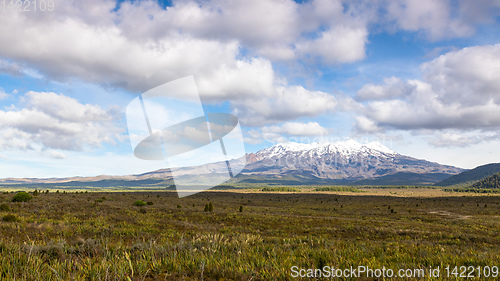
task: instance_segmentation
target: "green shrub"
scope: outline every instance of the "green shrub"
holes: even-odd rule
[[[213,205],[211,201],[208,206],[208,210],[209,212],[213,212]]]
[[[3,203],[5,204],[1,204],[0,207],[0,211],[2,211],[6,212],[10,211],[10,208],[7,204]]]
[[[353,187],[337,186],[329,186],[325,187],[319,187],[315,188],[315,191],[325,191],[342,192],[363,192],[363,191],[358,189],[358,188]]]
[[[95,202],[98,203],[103,202],[103,199],[96,199]]]
[[[6,215],[1,219],[5,222],[16,222],[18,220],[16,216],[11,214],[7,215]]]
[[[139,201],[135,201],[134,204],[136,206],[145,206],[147,203],[141,200],[137,200]]]
[[[283,186],[284,187],[265,187],[260,191],[267,192],[300,192],[301,190],[297,188],[295,188]]]
[[[149,202],[148,200],[147,205],[153,205],[154,203],[150,201]]]
[[[243,207],[244,206],[240,205],[239,210],[239,212],[243,212]]]
[[[19,192],[13,197],[12,202],[26,202],[32,199],[32,197],[29,193],[25,192]]]

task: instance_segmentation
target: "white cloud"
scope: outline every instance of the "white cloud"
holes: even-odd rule
[[[303,56],[317,58],[322,62],[329,64],[345,63],[354,62],[363,59],[365,56],[365,45],[367,41],[368,32],[365,27],[354,27],[337,26],[320,34],[319,38],[311,40],[306,40],[297,44],[297,49]]]
[[[461,134],[446,132],[444,133],[440,133],[433,137],[429,139],[429,144],[436,147],[448,147],[450,146],[463,147],[480,142],[480,136],[466,136]]]
[[[414,86],[410,85],[399,78],[393,76],[389,78],[384,79],[384,85],[365,84],[358,92],[356,96],[358,100],[381,100],[400,97],[406,96],[410,94],[414,90]]]
[[[241,118],[243,126],[261,126],[265,124],[276,123],[295,119],[302,116],[315,116],[336,110],[338,103],[334,96],[320,91],[311,91],[299,86],[277,86],[275,92],[271,98],[264,97],[260,99],[249,99],[233,102],[233,113]]]
[[[477,26],[482,24],[494,22],[496,18],[500,15],[500,1],[460,1],[438,0],[391,0],[380,2],[383,12],[381,21],[387,20],[392,21],[393,27],[397,30],[411,31],[423,34],[429,39],[434,41],[444,39],[467,37],[475,33]]]
[[[55,150],[50,150],[45,153],[47,153],[49,157],[56,159],[64,159],[66,158],[66,154],[63,153],[59,151]]]
[[[22,68],[19,64],[10,62],[6,60],[0,58],[0,73],[5,73],[11,75],[17,76],[22,74]]]
[[[5,93],[4,89],[0,87],[0,100],[5,99],[9,96],[7,95],[9,94]]]
[[[262,128],[262,133],[271,133],[288,135],[297,136],[323,136],[328,135],[329,131],[316,122],[300,123],[302,122],[287,122],[279,126],[267,126]]]
[[[465,48],[460,50],[447,53],[429,62],[423,64],[421,68],[424,75],[424,80],[432,85],[433,90],[438,93],[441,101],[446,104],[451,104],[456,102],[473,105],[484,104],[490,101],[500,105],[500,44],[496,45],[478,46]]]
[[[473,27],[469,25],[459,17],[452,17],[452,8],[449,1],[445,0],[400,0],[398,1],[388,1],[387,9],[389,17],[395,21],[399,28],[409,31],[423,31],[429,39],[434,40],[445,38],[463,37],[471,35],[474,31]]]
[[[314,142],[326,137],[330,133],[329,129],[325,128],[316,122],[309,122],[305,123],[301,122],[286,122],[279,125],[267,126],[258,129],[254,129],[244,132],[244,142],[251,144],[258,144],[266,141],[272,143],[285,143],[290,141],[294,141],[307,142]]]
[[[376,122],[364,116],[356,116],[355,119],[356,122],[355,127],[356,131],[366,133],[371,133],[378,132],[382,129],[377,126]]]
[[[408,80],[403,88],[412,89],[412,91],[403,95],[397,95],[392,99],[367,102],[359,112],[363,117],[358,117],[358,129],[367,132],[372,131],[376,128],[411,130],[427,129],[432,130],[453,129],[461,131],[479,130],[488,131],[496,131],[500,126],[500,83],[498,79],[500,75],[500,45],[463,48],[464,49],[447,53],[427,63],[422,64],[422,68],[424,80]],[[471,138],[458,138],[458,134],[444,134],[438,139],[430,141],[435,145],[441,145],[447,141],[465,145]],[[380,86],[368,85],[361,89],[378,89],[371,94],[376,97],[390,97],[394,92],[392,88],[385,85]]]
[[[105,143],[114,144],[120,137],[120,131],[113,123],[116,117],[113,110],[105,110],[96,105],[82,104],[75,100],[61,94],[29,92],[23,97],[27,107],[19,110],[0,111],[0,149],[7,150],[54,149],[79,151],[89,147],[98,147]],[[51,153],[51,158],[56,154]]]
[[[84,5],[76,1],[57,1],[57,13],[29,15],[21,13],[10,13],[0,17],[0,31],[3,39],[0,43],[0,55],[34,68],[50,78],[61,80],[76,77],[90,82],[121,87],[135,91],[143,91],[170,80],[189,75],[212,76],[219,72],[238,71],[252,59],[240,59],[240,48],[250,49],[250,55],[255,54],[278,60],[291,60],[297,58],[296,47],[302,57],[314,56],[328,63],[340,63],[356,61],[364,57],[367,32],[360,20],[344,14],[341,1],[313,1],[302,5],[290,0],[228,1],[223,0],[201,2],[174,2],[172,7],[163,10],[153,1],[123,2],[118,12],[112,12],[114,1],[89,1]],[[324,28],[328,29],[316,39],[304,35],[313,32],[319,32]],[[236,83],[244,82],[239,73],[235,75]]]
[[[231,65],[224,65],[208,75],[201,76],[196,78],[198,88],[202,98],[209,100],[223,101],[226,100],[239,100],[248,98],[265,97],[271,97],[275,95],[275,91],[277,81],[270,61],[260,58],[255,58],[248,61],[240,60]]]

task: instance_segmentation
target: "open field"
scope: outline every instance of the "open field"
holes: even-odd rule
[[[154,192],[42,193],[27,202],[11,203],[14,193],[0,194],[0,204],[6,204],[11,211],[0,211],[1,218],[9,214],[15,215],[17,221],[0,221],[0,280],[254,280],[289,280],[292,266],[303,268],[321,268],[325,265],[340,268],[362,265],[372,268],[415,269],[441,266],[441,277],[445,266],[500,266],[500,196],[492,195],[455,193],[429,188],[399,189],[379,189],[369,188],[359,192],[314,192],[310,188],[298,192],[265,192],[253,190],[239,190],[211,191],[180,199],[172,192]],[[137,199],[150,203],[143,206],[134,206]],[[203,211],[210,202],[214,212]]]

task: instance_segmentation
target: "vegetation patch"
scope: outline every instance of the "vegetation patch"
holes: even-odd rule
[[[281,187],[265,187],[261,189],[261,191],[266,192],[300,192],[302,191],[298,188],[296,188],[283,186]]]
[[[18,220],[16,216],[12,214],[8,214],[8,215],[3,216],[2,220],[5,222],[14,222],[18,221]]]
[[[444,191],[449,192],[454,192],[473,193],[500,193],[500,189],[493,189],[483,188],[485,189],[477,188],[445,188]]]
[[[4,203],[0,205],[0,211],[6,212],[10,211],[10,207],[6,204]]]
[[[22,191],[23,192],[19,192],[13,197],[12,202],[26,202],[32,199],[32,197],[29,193]]]
[[[319,187],[315,188],[315,191],[326,191],[343,192],[365,192],[355,187],[339,186],[329,186],[327,187]]]
[[[138,200],[134,202],[134,205],[137,206],[143,206],[147,205],[147,203],[141,200]]]
[[[493,194],[442,196],[442,191],[410,189],[404,193],[421,195],[389,196],[389,192],[336,194],[315,192],[281,193],[247,191],[243,192],[204,192],[180,199],[175,192],[162,192],[58,193],[40,194],[36,199],[15,209],[15,215],[19,222],[2,222],[3,212],[0,217],[0,280],[236,280],[290,280],[290,267],[317,268],[326,265],[348,268],[352,265],[366,265],[372,268],[434,268],[444,264],[452,267],[496,265],[500,260],[500,225],[496,223],[500,214],[500,196]],[[154,207],[134,207],[134,201],[154,201]],[[106,195],[105,208],[93,202]],[[303,187],[313,191],[317,186]],[[6,203],[11,207],[18,204]]]

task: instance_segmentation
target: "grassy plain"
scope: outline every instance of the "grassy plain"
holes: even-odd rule
[[[175,192],[136,192],[42,193],[27,202],[11,202],[15,193],[0,194],[0,204],[7,204],[11,211],[0,211],[0,218],[13,213],[18,221],[0,221],[0,280],[290,280],[291,267],[308,268],[321,268],[325,265],[338,268],[362,265],[372,268],[415,269],[441,266],[441,281],[444,266],[500,266],[500,196],[492,194],[478,194],[468,195],[429,188],[389,189],[360,188],[363,192],[317,192],[312,188],[303,188],[298,192],[265,192],[254,190],[236,190],[210,191],[179,199]],[[214,212],[205,212],[203,207],[211,201]],[[140,207],[133,204],[139,200],[150,203]]]

